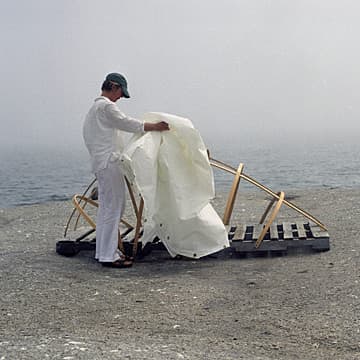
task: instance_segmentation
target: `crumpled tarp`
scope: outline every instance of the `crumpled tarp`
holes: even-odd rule
[[[144,200],[144,234],[142,240],[143,245],[157,236],[161,239],[171,256],[181,255],[193,258],[199,258],[223,249],[229,246],[228,236],[222,221],[209,202],[215,195],[213,176],[206,149],[200,135],[189,120],[173,115],[162,113],[146,113],[142,119],[147,122],[165,121],[169,123],[170,131],[158,132],[147,132],[143,134],[136,134],[132,137],[121,155],[120,162],[122,171]]]

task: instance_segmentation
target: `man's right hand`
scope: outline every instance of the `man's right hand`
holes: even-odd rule
[[[163,121],[156,123],[149,123],[145,122],[144,126],[144,130],[147,131],[165,131],[170,130],[169,125],[167,122]]]

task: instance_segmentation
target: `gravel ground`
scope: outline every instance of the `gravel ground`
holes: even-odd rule
[[[360,359],[359,223],[360,211],[360,190],[323,189],[318,191],[288,191],[289,199],[317,217],[328,226],[332,250],[326,252],[289,254],[285,256],[238,258],[230,255],[204,258],[196,261],[171,259],[166,252],[154,252],[129,269],[106,269],[93,260],[93,252],[82,252],[71,258],[62,257],[55,252],[56,241],[61,239],[66,221],[71,211],[71,202],[58,202],[0,210],[0,266],[1,270],[0,333],[0,359],[259,359]],[[231,223],[256,223],[269,201],[262,192],[240,193]],[[305,220],[294,211],[282,208],[278,220]],[[219,195],[214,202],[215,208],[222,214],[224,205],[224,196]]]

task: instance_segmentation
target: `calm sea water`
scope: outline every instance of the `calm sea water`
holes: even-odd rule
[[[237,168],[240,161],[245,164],[244,172],[265,185],[275,191],[325,187],[326,188],[360,188],[360,162],[359,158],[360,148],[359,144],[344,142],[340,143],[295,145],[270,145],[256,144],[249,146],[231,143],[222,142],[215,144],[211,144],[212,156]],[[82,193],[94,177],[91,173],[87,154],[85,149],[52,149],[51,148],[2,148],[0,154],[0,207],[4,208],[27,204],[40,203],[55,200],[68,200],[74,193]],[[217,190],[227,190],[231,184],[232,176],[221,171],[214,170],[215,185]],[[251,190],[254,186],[242,181],[240,187],[245,190]]]

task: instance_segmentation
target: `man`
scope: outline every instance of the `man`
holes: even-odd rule
[[[96,98],[86,117],[83,127],[83,137],[91,158],[92,171],[97,176],[99,205],[97,216],[96,237],[96,251],[95,258],[104,266],[120,268],[132,266],[132,262],[125,257],[118,248],[118,233],[119,223],[125,207],[125,185],[124,178],[117,161],[119,157],[117,151],[119,136],[119,130],[133,133],[151,131],[162,131],[169,130],[169,126],[166,122],[150,123],[129,117],[120,111],[115,102],[122,97],[129,98],[130,96],[127,87],[127,81],[123,75],[116,73],[109,73],[102,85],[102,92],[100,97]]]

